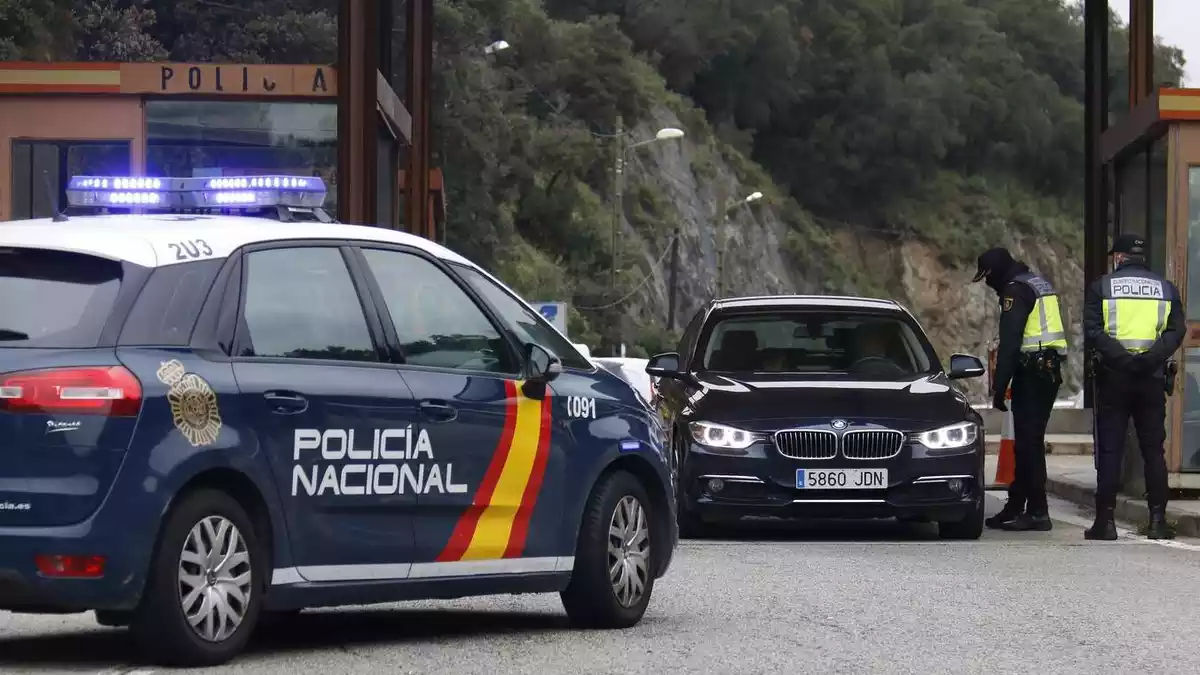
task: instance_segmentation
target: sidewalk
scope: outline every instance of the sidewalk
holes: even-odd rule
[[[1092,457],[1088,455],[1047,455],[1047,493],[1088,508],[1094,508],[1094,499],[1096,480]],[[1200,501],[1194,500],[1169,501],[1167,519],[1175,523],[1178,536],[1191,537],[1200,537]],[[1148,510],[1144,499],[1118,495],[1115,515],[1117,519],[1137,525],[1145,524],[1148,519]],[[986,459],[986,478],[990,484],[995,476],[997,456],[989,455]],[[1140,466],[1134,469],[1141,470]]]
[[[1093,442],[1091,434],[1080,434],[1062,433],[1060,434],[1047,434],[1046,439],[1047,454],[1055,456],[1072,455],[1086,455],[1090,463]],[[991,455],[998,455],[1001,439],[1001,434],[987,434],[985,438],[986,454]]]

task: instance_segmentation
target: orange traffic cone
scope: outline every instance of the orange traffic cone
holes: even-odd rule
[[[1014,430],[1010,387],[1006,392],[1007,410],[1003,419],[1001,439],[995,479],[992,488],[1007,487],[1013,483],[1015,467],[1014,442]]]

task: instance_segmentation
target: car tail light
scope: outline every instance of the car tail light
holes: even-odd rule
[[[141,407],[142,391],[140,382],[129,370],[120,366],[109,367],[63,368],[19,372],[0,375],[0,411],[15,413],[61,413],[81,415],[136,416]]]
[[[43,576],[61,578],[98,578],[103,576],[105,563],[105,559],[101,556],[79,555],[37,555],[34,560],[38,570]]]

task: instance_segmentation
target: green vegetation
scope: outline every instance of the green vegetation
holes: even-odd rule
[[[592,343],[624,321],[639,353],[665,345],[661,318],[638,314],[644,302],[613,303],[639,287],[646,273],[646,255],[633,242],[647,240],[655,259],[683,218],[669,191],[707,188],[728,172],[745,184],[761,185],[789,231],[783,247],[825,290],[885,293],[884,283],[858,262],[834,259],[835,240],[856,232],[934,242],[946,264],[961,265],[1012,230],[1060,241],[1072,252],[1081,250],[1083,138],[1083,29],[1079,7],[1057,0],[550,0],[438,0],[436,160],[448,176],[448,244],[493,269],[529,298],[570,300],[572,337]],[[159,58],[280,62],[329,62],[335,59],[335,0],[257,0],[230,4],[209,0],[0,0],[0,58],[138,60]],[[620,238],[616,289],[609,285],[612,171],[610,134],[617,118],[653,130],[654,114],[672,111],[687,131],[692,158],[689,176],[664,177],[631,170],[622,207],[629,226],[640,236]],[[1113,109],[1124,107],[1126,35],[1114,19],[1111,43]],[[1179,82],[1183,60],[1178,50],[1159,46],[1158,81]],[[489,57],[483,47],[501,37],[514,47]]]

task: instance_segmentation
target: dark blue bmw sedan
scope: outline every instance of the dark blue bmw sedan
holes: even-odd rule
[[[893,518],[937,522],[942,538],[975,539],[982,534],[984,514],[984,442],[981,418],[950,380],[983,375],[983,364],[975,357],[955,353],[946,370],[913,315],[893,301],[827,296],[788,296],[718,300],[700,310],[685,329],[678,352],[656,355],[646,369],[660,379],[658,403],[668,431],[680,527],[685,536],[700,535],[714,523],[748,516],[864,518]]]

